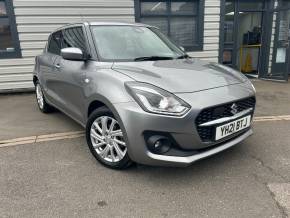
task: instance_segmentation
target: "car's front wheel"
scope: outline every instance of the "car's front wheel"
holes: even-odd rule
[[[102,107],[95,110],[90,116],[87,123],[86,130],[86,136],[87,142],[91,152],[98,161],[104,165],[111,168],[117,169],[121,169],[129,167],[132,163],[128,155],[127,147],[122,130],[119,123],[110,110],[106,107]]]

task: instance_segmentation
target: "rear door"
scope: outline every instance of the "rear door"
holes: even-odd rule
[[[86,71],[88,70],[89,65],[89,61],[82,61],[66,60],[61,57],[57,57],[55,61],[55,65],[58,66],[59,76],[59,81],[57,85],[58,87],[59,95],[63,101],[64,105],[64,110],[68,113],[74,118],[81,122],[85,121],[83,116],[85,108],[84,107],[85,98],[84,91]],[[87,45],[87,41],[85,35],[84,30],[82,26],[76,26],[67,28],[62,31],[62,48],[66,48],[73,47],[81,49],[84,53],[88,53]]]

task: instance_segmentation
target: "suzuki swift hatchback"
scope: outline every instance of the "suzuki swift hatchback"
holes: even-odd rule
[[[45,113],[54,107],[65,113],[86,128],[86,139],[91,152],[97,160],[103,164],[112,168],[124,168],[129,166],[134,162],[151,165],[176,166],[184,166],[229,148],[242,141],[252,134],[251,124],[255,107],[255,89],[249,80],[240,73],[232,69],[216,63],[210,63],[189,57],[184,51],[154,27],[142,24],[110,23],[93,23],[88,23],[69,25],[55,31],[49,37],[47,45],[42,54],[36,57],[35,69],[33,79],[36,89],[36,97],[40,110]]]

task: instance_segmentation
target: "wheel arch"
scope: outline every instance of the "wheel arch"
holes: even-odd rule
[[[127,144],[129,155],[132,156],[130,149],[130,144],[127,136],[127,132],[124,124],[122,119],[114,105],[105,97],[97,94],[90,97],[88,101],[89,102],[87,107],[86,122],[84,123],[87,123],[87,121],[91,113],[98,108],[104,106],[108,108],[113,114],[116,119],[117,119],[122,130]]]
[[[106,107],[113,113],[116,118],[120,119],[120,117],[117,111],[114,106],[108,99],[101,95],[93,95],[95,96],[91,96],[88,101],[89,102],[87,106],[86,119],[88,119],[88,118],[93,111],[100,107],[106,106],[104,107]]]
[[[109,107],[101,101],[99,100],[95,100],[91,102],[88,107],[87,112],[87,118],[90,116],[93,111],[99,108],[104,106],[107,107]]]

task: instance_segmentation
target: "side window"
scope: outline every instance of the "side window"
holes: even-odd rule
[[[60,55],[61,45],[61,31],[60,31],[53,33],[50,38],[48,46],[48,52],[52,53],[53,54]]]
[[[62,48],[76,47],[77,48],[81,49],[81,50],[86,52],[87,51],[86,46],[86,42],[84,34],[82,27],[72,27],[74,28],[69,28],[64,30],[63,33],[63,43]]]

